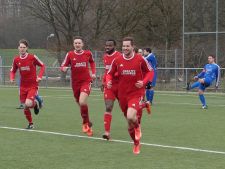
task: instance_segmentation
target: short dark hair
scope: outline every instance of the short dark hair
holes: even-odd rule
[[[145,50],[150,53],[151,53],[151,48],[148,47],[143,49]]]
[[[138,53],[138,48],[136,47],[134,47],[134,52],[137,53]]]
[[[216,59],[216,56],[212,54],[211,53],[208,57],[210,56],[214,59]]]
[[[134,45],[134,38],[132,37],[127,37],[123,38],[123,41],[130,41],[132,46]]]
[[[106,41],[106,42],[111,41],[115,44],[113,45],[116,46],[116,41],[113,39],[109,39],[107,40]]]
[[[79,39],[83,41],[81,42],[84,42],[84,40],[82,36],[74,36],[73,38],[73,42],[75,39]]]
[[[25,39],[21,39],[21,41],[20,39],[18,43],[20,44],[18,45],[23,44],[27,47],[29,46],[28,41]]]

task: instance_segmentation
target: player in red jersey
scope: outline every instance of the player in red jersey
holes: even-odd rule
[[[78,37],[74,37],[73,45],[74,45],[75,50],[68,52],[61,66],[61,71],[66,72],[69,68],[70,65],[71,73],[71,77],[73,93],[76,100],[80,108],[81,118],[82,116],[83,121],[82,128],[83,132],[87,134],[88,136],[92,136],[93,135],[92,124],[89,119],[89,115],[87,101],[89,95],[91,90],[91,84],[92,80],[96,78],[96,72],[94,60],[92,54],[89,50],[83,50],[84,43],[82,37],[76,36]],[[90,75],[89,68],[88,64],[90,64],[91,69],[92,73],[90,77]]]
[[[143,107],[142,99],[144,95],[145,91],[145,86],[148,81],[152,81],[154,73],[153,69],[149,66],[142,56],[134,53],[133,47],[134,45],[133,38],[129,37],[123,38],[123,45],[122,47],[123,53],[122,57],[115,58],[106,77],[107,88],[112,88],[113,84],[112,80],[115,73],[118,72],[119,85],[118,90],[119,103],[122,111],[123,111],[124,115],[127,119],[128,125],[128,131],[131,137],[134,142],[133,153],[138,155],[140,152],[140,146],[141,130],[140,121],[137,116]]]
[[[42,61],[40,61],[38,57],[35,55],[28,53],[27,52],[28,48],[28,44],[27,40],[23,39],[19,41],[19,46],[18,48],[19,52],[19,56],[16,56],[13,61],[12,67],[10,73],[10,80],[12,83],[15,82],[15,75],[18,68],[19,70],[21,79],[20,80],[20,100],[24,105],[24,113],[29,123],[26,129],[30,129],[34,128],[32,117],[30,110],[30,108],[34,108],[34,113],[37,114],[39,113],[39,107],[40,103],[35,98],[37,94],[38,88],[38,82],[41,81],[43,75],[45,70],[45,66]],[[38,75],[38,77],[36,73],[36,66],[40,66],[40,71]]]
[[[103,61],[105,69],[105,72],[102,79],[102,84],[104,92],[104,99],[105,105],[104,122],[104,126],[105,132],[102,137],[107,140],[111,139],[110,138],[110,129],[111,125],[112,115],[111,113],[113,108],[115,99],[118,99],[118,78],[116,77],[112,80],[113,85],[111,89],[108,89],[106,86],[106,75],[110,67],[113,60],[117,57],[121,57],[121,53],[115,50],[116,44],[115,40],[111,39],[110,39],[105,42],[105,53],[103,57]]]

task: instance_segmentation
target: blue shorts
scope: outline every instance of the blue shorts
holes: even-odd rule
[[[203,91],[208,87],[211,85],[211,79],[205,78],[204,79],[204,83],[203,84],[201,83],[200,82],[199,89]]]

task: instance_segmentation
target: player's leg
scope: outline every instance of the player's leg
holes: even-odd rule
[[[35,98],[38,102],[40,110],[43,106],[43,98],[39,95],[37,94],[35,97]]]
[[[90,83],[86,83],[82,85],[80,89],[80,93],[79,100],[80,110],[83,121],[83,132],[85,132],[88,136],[92,136],[93,135],[92,124],[89,119],[89,115],[88,104],[87,105],[88,101],[88,97],[90,93],[91,88],[91,84]]]
[[[110,132],[112,116],[112,112],[116,95],[117,90],[113,90],[113,89],[110,90],[106,88],[104,90],[104,99],[105,105],[104,122],[104,127],[105,131],[102,137],[107,140],[111,139],[110,138]]]
[[[156,84],[157,75],[155,73],[154,76],[153,80],[151,84],[151,86],[149,90],[149,99],[148,102],[149,100],[152,106],[154,95],[154,88]]]
[[[110,131],[111,125],[112,115],[112,111],[114,103],[114,100],[110,100],[108,99],[106,100],[105,101],[105,106],[106,110],[105,108],[104,119],[104,127],[105,131],[102,137],[105,139],[109,140],[110,138]]]
[[[190,85],[191,84],[188,84],[186,89],[189,90],[199,87],[201,84],[198,80],[197,82],[194,82],[194,83]]]
[[[205,109],[209,108],[208,107],[206,103],[206,100],[204,94],[205,89],[210,86],[210,80],[208,79],[200,79],[199,82],[200,82],[199,91],[198,89],[199,98],[202,104],[202,108]]]
[[[27,98],[28,94],[28,90],[21,88],[20,89],[20,99],[21,103],[24,103],[24,114],[28,122],[28,127],[27,125],[26,129],[32,129],[33,127],[33,121],[30,109],[29,106],[32,104],[29,102],[32,102],[28,99]]]

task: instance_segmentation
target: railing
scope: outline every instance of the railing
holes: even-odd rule
[[[186,86],[187,82],[192,82],[193,77],[197,74],[203,69],[201,68],[158,68],[158,76],[157,81],[156,90],[184,90],[185,86]],[[67,74],[62,74],[62,73],[58,67],[47,67],[45,73],[45,74],[40,84],[41,87],[46,87],[44,88],[53,87],[70,87],[70,71],[67,72]],[[0,66],[0,84],[4,86],[5,85],[12,85],[9,81],[9,74],[11,66]],[[103,73],[104,73],[104,68],[102,67],[97,67],[97,74],[96,72],[97,77],[95,81],[93,83],[93,87],[97,87],[96,88],[100,87]],[[224,92],[225,90],[225,68],[221,68],[221,83],[218,91]],[[17,72],[16,80],[18,83],[19,79],[19,78],[18,74]],[[210,88],[213,89],[213,86]]]

